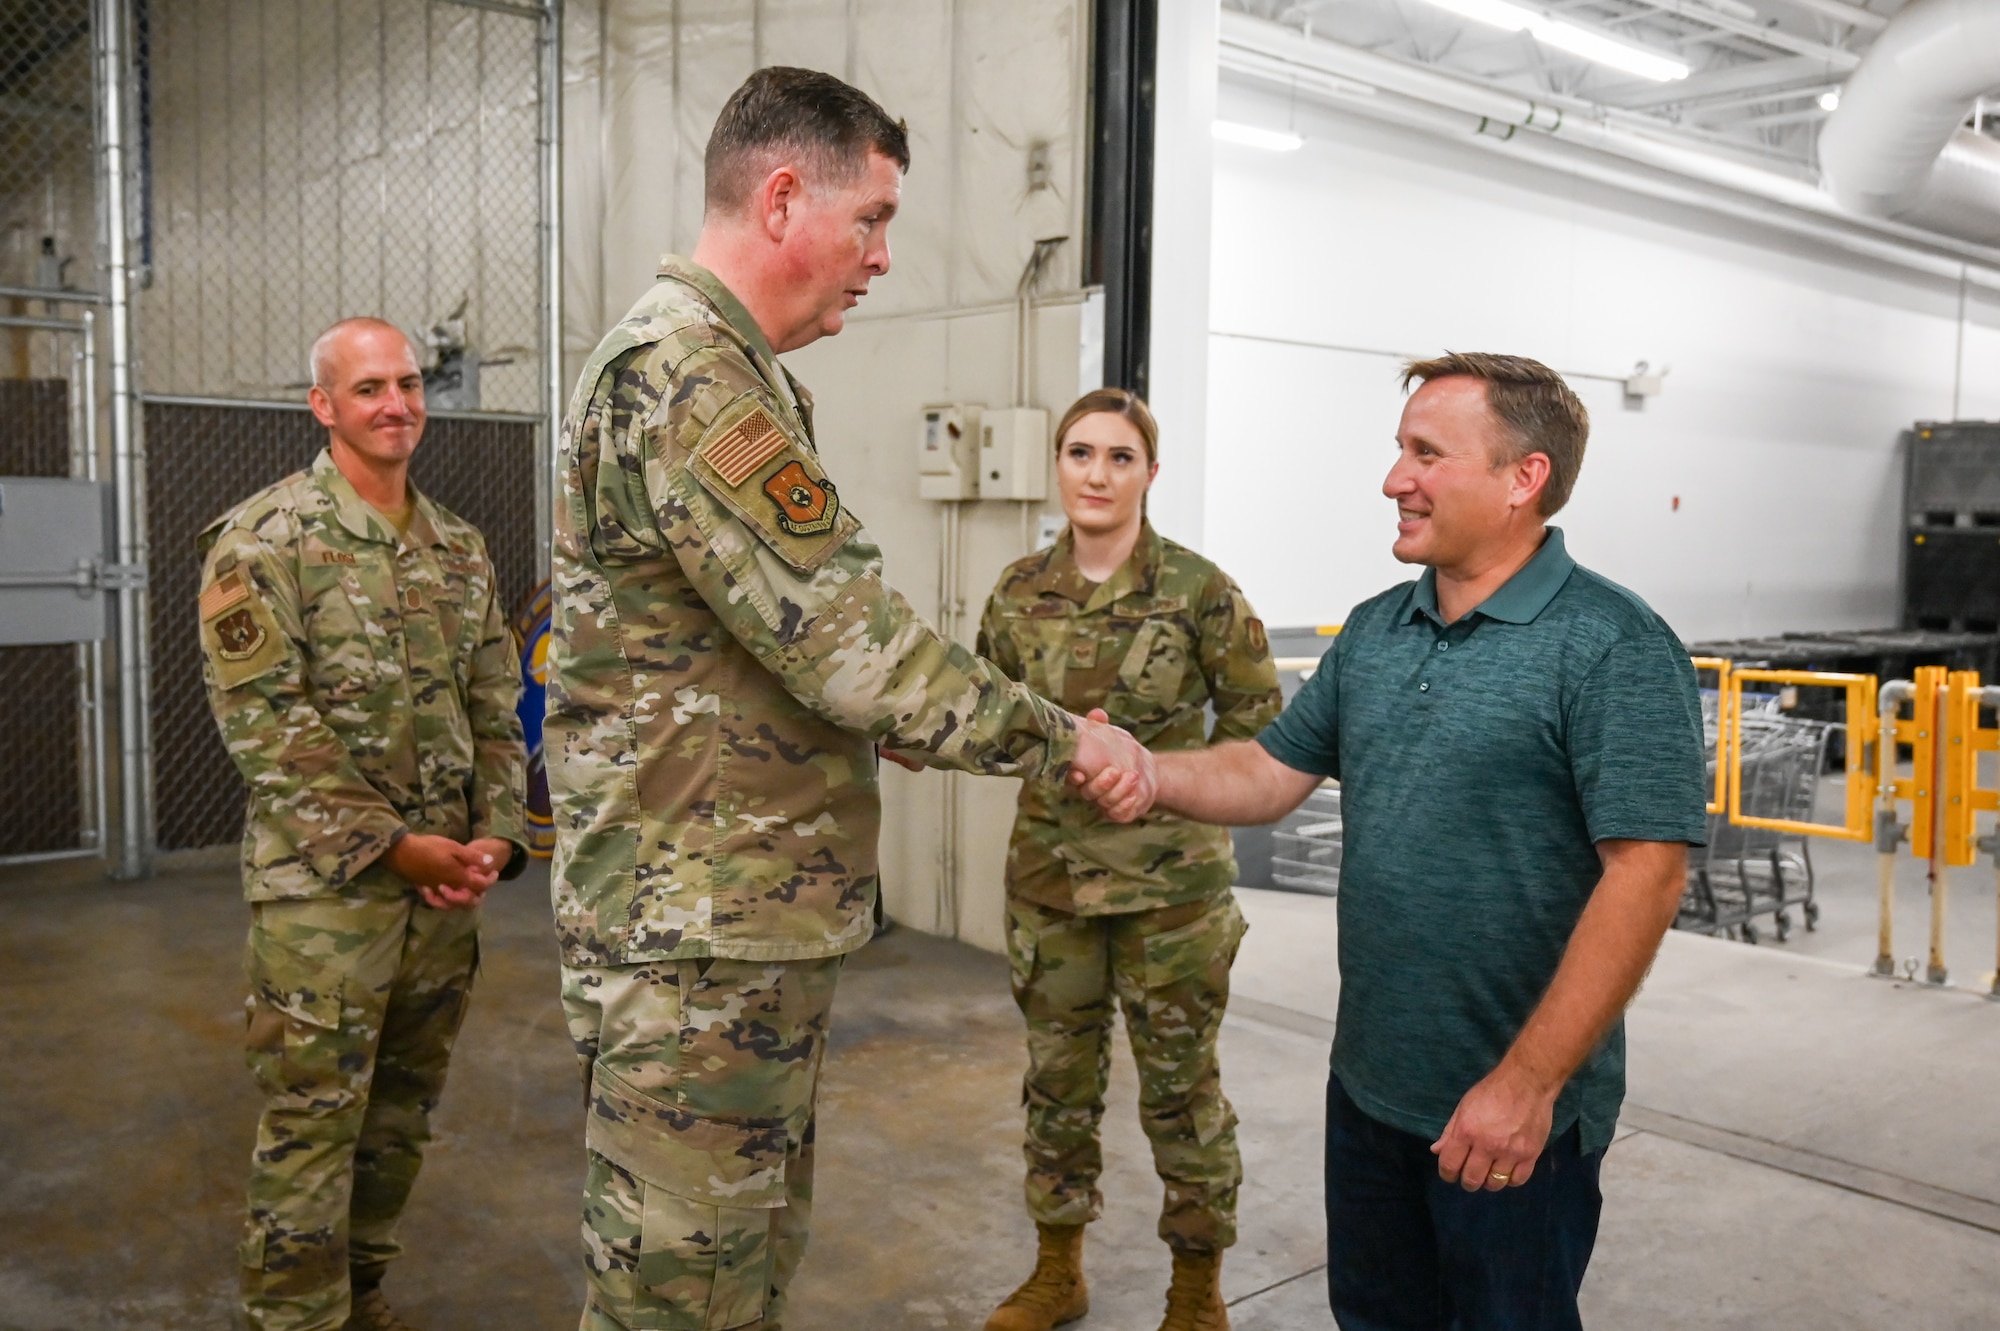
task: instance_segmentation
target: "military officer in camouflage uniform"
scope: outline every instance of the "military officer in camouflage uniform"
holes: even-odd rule
[[[246,500],[207,528],[200,614],[205,681],[224,743],[250,789],[241,860],[253,916],[248,948],[248,1060],[266,1100],[255,1143],[241,1261],[245,1311],[256,1331],[403,1331],[378,1287],[398,1248],[393,1231],[417,1175],[477,960],[478,903],[487,888],[525,866],[518,664],[481,534],[407,484],[407,465],[424,425],[422,381],[407,337],[380,320],[343,320],[314,345],[312,405],[330,440],[313,464]]]
[[[776,1328],[806,1237],[812,1192],[814,1103],[840,960],[870,938],[877,887],[877,745],[935,765],[1053,780],[1146,759],[1127,735],[1064,713],[933,631],[883,578],[880,553],[816,450],[811,400],[775,357],[840,330],[844,313],[889,266],[886,232],[909,160],[905,130],[863,94],[825,73],[769,67],[754,74],[724,105],[706,151],[706,220],[692,259],[666,258],[657,283],[603,341],[583,372],[563,428],[545,747],[557,838],[552,887],[568,1018],[587,1084],[584,1328]]]
[[[1231,891],[1236,868],[1226,830],[1164,814],[1117,826],[1089,806],[1024,785],[1007,863],[1007,924],[1014,993],[1028,1023],[1026,1195],[1040,1238],[1036,1271],[990,1318],[987,1331],[1045,1331],[1088,1311],[1081,1259],[1083,1226],[1101,1213],[1099,1130],[1111,1049],[1114,1002],[1122,1007],[1139,1074],[1141,1119],[1166,1191],[1159,1233],[1172,1250],[1174,1269],[1162,1331],[1220,1331],[1228,1325],[1218,1286],[1221,1252],[1235,1241],[1235,1202],[1241,1175],[1233,1112],[1221,1089],[1216,1043],[1243,921]],[[1280,710],[1280,694],[1263,627],[1235,583],[1212,563],[1155,533],[1142,506],[1156,468],[1157,428],[1144,402],[1121,388],[1087,393],[1067,412],[1057,431],[1057,476],[1069,526],[1053,547],[1016,562],[1003,573],[983,613],[978,649],[1014,678],[1076,712],[1100,708],[1151,750],[1183,749],[1256,735]]]

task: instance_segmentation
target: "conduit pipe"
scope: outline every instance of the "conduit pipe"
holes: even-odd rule
[[[1962,127],[1977,98],[2000,87],[2000,0],[1912,0],[1881,31],[1843,88],[1838,105],[1821,129],[1818,150],[1826,190],[1841,206],[1861,216],[1899,221],[1984,245],[2000,245],[2000,143]]]
[[[1219,63],[1225,69],[1340,109],[1458,139],[1469,139],[1485,149],[1628,191],[1780,229],[1857,255],[1933,275],[2000,286],[2000,247],[1969,243],[1896,222],[1853,216],[1809,182],[1660,137],[1635,116],[1620,116],[1576,102],[1531,99],[1300,33],[1290,28],[1234,12],[1223,13]],[[1635,171],[1608,158],[1650,169]]]

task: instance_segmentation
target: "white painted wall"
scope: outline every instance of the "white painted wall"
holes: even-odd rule
[[[1401,406],[1397,357],[1455,349],[1529,354],[1567,373],[1594,417],[1591,444],[1575,498],[1559,519],[1579,560],[1641,593],[1687,638],[1894,623],[1901,469],[1897,435],[1915,420],[1951,417],[1961,304],[1958,285],[1868,263],[1776,232],[1632,196],[1494,157],[1478,149],[1281,99],[1224,80],[1223,115],[1253,123],[1296,127],[1309,141],[1291,155],[1217,145],[1204,550],[1237,577],[1269,623],[1337,623],[1354,603],[1411,574],[1388,556],[1393,512],[1380,494]],[[2000,419],[2000,298],[1975,286],[1967,303],[1960,417]],[[1672,366],[1663,395],[1629,411],[1615,382],[1639,359]],[[1237,334],[1338,345],[1345,351],[1278,345]]]
[[[1149,516],[1160,531],[1186,543],[1199,542],[1206,498],[1206,430],[1209,387],[1207,330],[1210,323],[1210,284],[1205,278],[1212,248],[1211,219],[1215,145],[1211,130],[1217,102],[1218,0],[1176,0],[1159,8],[1158,24],[1149,370],[1149,401],[1161,426],[1162,467],[1149,497]]]

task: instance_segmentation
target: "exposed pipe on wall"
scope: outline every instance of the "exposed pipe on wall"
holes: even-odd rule
[[[1980,97],[2000,86],[2000,4],[1992,0],[1912,0],[1881,31],[1841,91],[1839,103],[1822,128],[1817,149],[1827,191],[1841,206],[1861,216],[1895,220],[1986,245],[2000,245],[2000,143],[1963,127]]]
[[[126,0],[95,0],[93,21],[99,113],[101,206],[104,220],[110,404],[118,562],[105,570],[116,597],[119,733],[120,828],[116,875],[125,879],[142,877],[149,871],[153,844],[153,759],[150,730],[150,670],[147,636],[146,548],[143,499],[144,460],[136,411],[126,177]]]
[[[545,453],[536,477],[536,535],[540,569],[545,575],[551,566],[553,507],[560,485],[559,440],[567,393],[563,361],[562,200],[563,0],[543,0],[541,80],[542,90],[540,159],[542,198],[542,268],[546,405],[542,417]]]

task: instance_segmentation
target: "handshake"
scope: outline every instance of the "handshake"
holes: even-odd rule
[[[1077,750],[1066,780],[1074,793],[1097,804],[1108,820],[1127,824],[1149,811],[1158,796],[1158,768],[1152,754],[1127,732],[1110,724],[1103,709],[1093,709],[1087,716],[1073,717],[1077,731]],[[924,771],[925,764],[904,753],[878,745],[879,756],[911,771]]]
[[[1127,732],[1110,724],[1103,709],[1095,709],[1077,720],[1078,738],[1077,751],[1067,782],[1082,797],[1096,803],[1105,817],[1115,823],[1130,823],[1151,809],[1158,795],[1158,767],[1152,754]]]

